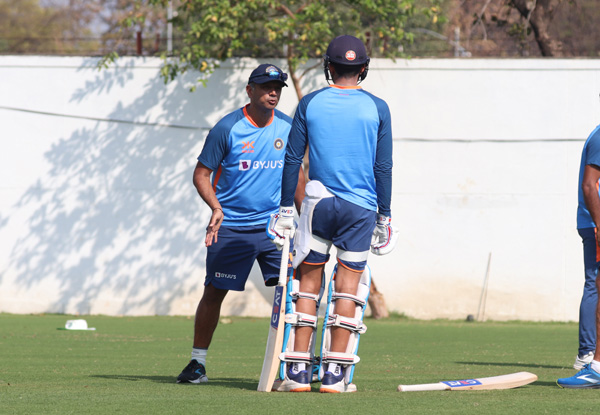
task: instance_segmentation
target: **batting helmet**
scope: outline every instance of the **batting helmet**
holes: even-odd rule
[[[370,59],[367,55],[366,49],[362,41],[354,36],[347,35],[343,35],[337,37],[331,41],[324,56],[323,62],[324,70],[327,81],[330,81],[329,65],[330,63],[351,66],[359,66],[365,65],[365,69],[359,76],[359,82],[366,78]]]

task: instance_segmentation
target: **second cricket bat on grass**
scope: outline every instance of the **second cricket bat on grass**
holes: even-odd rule
[[[397,390],[402,392],[411,391],[438,391],[445,390],[458,391],[481,390],[508,389],[519,387],[536,381],[538,378],[535,374],[527,372],[520,372],[492,377],[488,377],[473,379],[469,379],[450,381],[444,381],[430,384],[408,385],[399,385]]]
[[[282,254],[278,284],[275,289],[272,312],[264,360],[258,387],[257,390],[261,392],[271,392],[280,363],[279,356],[282,351],[285,321],[285,309],[289,254],[290,245],[289,231],[284,231],[284,244],[282,250]]]

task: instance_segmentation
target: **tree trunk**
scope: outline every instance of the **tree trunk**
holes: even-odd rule
[[[375,282],[373,278],[371,280],[370,293],[368,303],[371,309],[371,318],[378,319],[385,318],[389,317],[389,312],[386,306],[384,297],[382,293],[378,291]]]
[[[512,2],[523,18],[527,20],[533,31],[534,35],[542,56],[553,57],[557,57],[562,56],[562,43],[550,36],[548,29],[551,22],[555,8],[563,1],[561,0],[538,0],[534,1],[528,0],[512,0]]]

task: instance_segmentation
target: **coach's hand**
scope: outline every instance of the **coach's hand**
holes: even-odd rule
[[[218,232],[223,221],[224,217],[222,208],[218,207],[213,209],[212,210],[212,215],[209,224],[206,229],[205,246],[210,246],[214,243],[218,243]]]
[[[284,242],[284,231],[288,229],[290,239],[294,237],[295,232],[294,213],[293,207],[280,207],[278,214],[272,214],[267,226],[266,232],[268,236],[277,247],[278,251],[282,249]]]
[[[377,255],[384,255],[390,253],[394,248],[396,244],[398,236],[398,232],[391,224],[391,218],[384,215],[377,215],[377,223],[372,235],[371,248],[371,252]]]

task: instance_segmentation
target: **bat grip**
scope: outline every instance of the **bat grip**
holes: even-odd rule
[[[284,243],[282,249],[282,253],[279,276],[278,285],[282,286],[287,283],[288,268],[290,245],[290,231],[286,229],[283,233],[284,239]]]
[[[398,391],[404,392],[417,391],[441,391],[450,389],[450,387],[443,383],[440,382],[436,383],[429,384],[407,385],[398,385]]]

